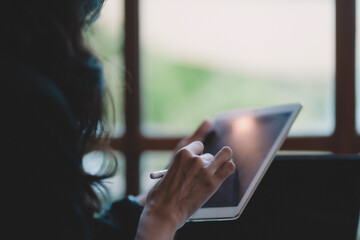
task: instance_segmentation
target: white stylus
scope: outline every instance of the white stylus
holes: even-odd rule
[[[162,170],[160,171],[153,172],[150,174],[150,178],[152,179],[156,179],[161,178],[165,175],[168,170]]]

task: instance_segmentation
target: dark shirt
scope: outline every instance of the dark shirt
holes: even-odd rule
[[[84,205],[85,186],[81,174],[82,162],[81,164],[82,152],[78,144],[80,136],[76,121],[64,96],[55,84],[47,78],[30,69],[18,63],[1,61],[0,78],[2,82],[1,108],[2,128],[1,134],[3,141],[2,145],[1,176],[1,217],[6,222],[1,224],[0,239],[105,239],[133,239],[142,208],[128,198],[114,203],[104,215],[95,220]]]

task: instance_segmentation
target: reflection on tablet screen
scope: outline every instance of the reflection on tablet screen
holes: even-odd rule
[[[207,136],[204,140],[205,149],[204,153],[216,154],[222,147],[226,145],[231,147],[233,151],[233,159],[236,166],[235,173],[228,177],[215,194],[205,203],[203,207],[218,207],[237,206],[264,160],[268,154],[273,144],[276,140],[286,122],[291,115],[291,111],[287,113],[282,113],[263,115],[247,115],[228,116],[220,121],[215,121],[212,131]]]

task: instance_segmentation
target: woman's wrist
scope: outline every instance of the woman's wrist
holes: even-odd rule
[[[175,218],[172,218],[171,214],[167,214],[162,216],[159,212],[152,211],[151,209],[145,208],[141,216],[137,232],[136,240],[156,239],[159,240],[169,240],[173,239],[176,231],[178,227],[178,223],[176,222]]]

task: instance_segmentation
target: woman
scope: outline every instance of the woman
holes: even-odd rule
[[[0,28],[2,36],[0,42],[1,55],[0,59],[1,69],[0,78],[3,82],[2,94],[3,126],[2,136],[6,143],[2,144],[3,156],[9,156],[3,160],[2,172],[2,216],[6,223],[2,224],[0,239],[125,239],[132,238],[131,227],[136,228],[138,217],[128,209],[129,203],[119,202],[113,204],[111,209],[99,218],[94,218],[94,214],[100,210],[100,202],[93,186],[101,186],[101,180],[112,175],[93,176],[86,173],[82,167],[82,156],[93,149],[107,149],[101,140],[104,136],[103,103],[105,88],[101,64],[84,45],[82,30],[95,20],[104,1],[98,0],[12,0],[3,2],[0,9]],[[149,193],[143,211],[137,211],[141,215],[136,232],[136,239],[172,239],[176,231],[216,190],[223,181],[234,169],[234,164],[230,161],[232,153],[230,148],[225,147],[215,156],[202,153],[203,147],[200,141],[190,142],[201,137],[208,127],[206,122],[198,132],[175,154],[168,172]],[[129,214],[129,218],[134,218],[134,224],[128,228],[127,223],[116,220],[123,214]]]

